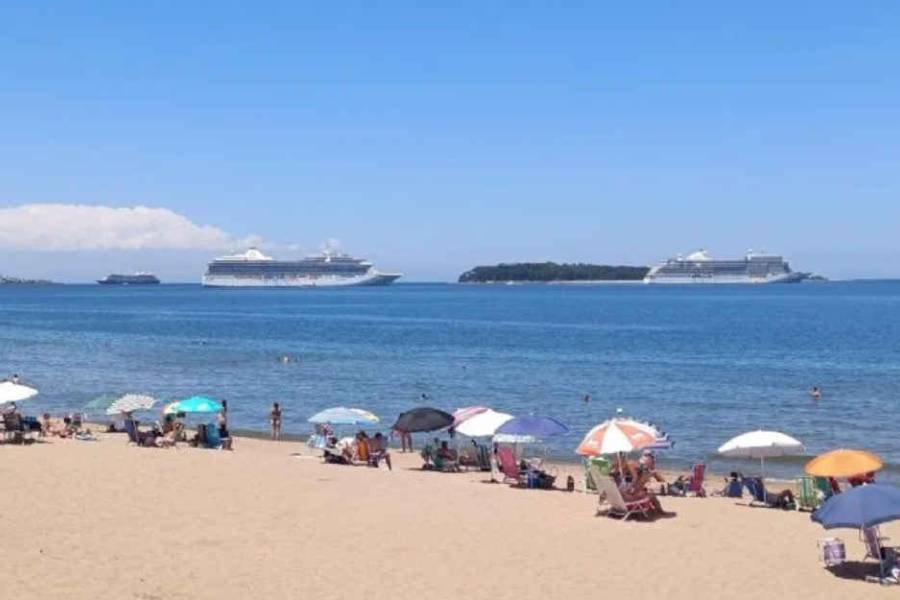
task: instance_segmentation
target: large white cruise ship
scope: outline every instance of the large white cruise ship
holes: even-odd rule
[[[244,253],[220,257],[211,262],[202,280],[203,285],[209,287],[331,287],[388,285],[402,275],[378,272],[368,261],[329,250],[299,260],[287,261],[276,260],[255,248],[251,248]]]
[[[705,250],[699,250],[684,257],[680,255],[650,269],[644,279],[644,283],[700,283],[709,284],[714,283],[737,284],[776,283],[788,283],[802,281],[804,274],[791,271],[789,264],[780,256],[750,251],[741,259],[712,259]]]

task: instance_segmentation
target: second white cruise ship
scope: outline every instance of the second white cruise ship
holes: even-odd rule
[[[298,260],[284,261],[274,259],[251,247],[248,252],[220,257],[211,262],[202,280],[205,287],[330,287],[387,285],[399,278],[401,274],[381,273],[368,261],[329,250]]]
[[[788,263],[780,256],[750,251],[741,259],[712,259],[705,250],[700,250],[683,257],[679,256],[651,268],[644,279],[644,283],[714,283],[737,284],[774,283],[788,283],[801,281],[805,274],[792,271]]]

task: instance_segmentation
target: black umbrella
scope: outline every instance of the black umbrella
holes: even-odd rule
[[[426,407],[420,407],[400,414],[396,422],[393,426],[395,430],[409,433],[424,432],[428,432],[446,428],[452,425],[454,420],[453,416],[448,413],[434,408]]]

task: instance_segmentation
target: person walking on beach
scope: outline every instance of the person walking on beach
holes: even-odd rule
[[[401,445],[401,452],[404,453],[413,451],[412,442],[412,437],[410,433],[405,431],[398,430],[394,430],[394,434],[400,439]]]
[[[282,411],[278,402],[274,402],[270,414],[270,419],[272,435],[272,439],[277,441],[281,439],[282,415]]]

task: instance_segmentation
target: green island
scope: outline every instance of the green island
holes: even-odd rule
[[[565,263],[543,262],[541,263],[502,263],[495,266],[478,266],[462,274],[458,279],[459,283],[553,282],[588,282],[611,281],[641,281],[650,269],[646,266],[617,266],[580,263]]]

